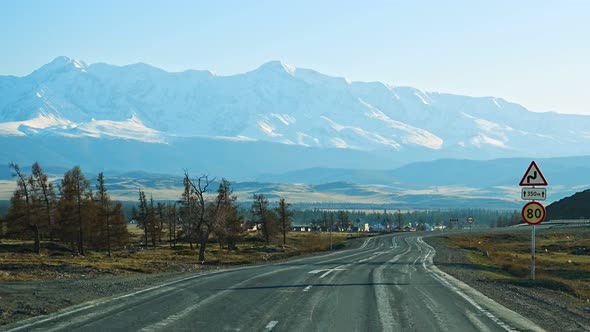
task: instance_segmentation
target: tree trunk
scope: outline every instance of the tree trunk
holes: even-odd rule
[[[284,222],[283,225],[283,245],[286,245],[286,226]]]
[[[78,246],[78,252],[83,256],[85,255],[84,252],[83,232],[83,230],[82,225],[80,222],[79,227]]]
[[[169,238],[169,245],[171,249],[172,247],[172,222],[169,218],[168,222]]]
[[[34,251],[36,254],[40,254],[40,238],[39,229],[37,225],[35,225],[33,226],[34,238]]]
[[[48,222],[49,236],[49,240],[53,242],[54,240],[54,228],[51,216],[51,213],[49,208],[48,206],[48,212],[47,214]]]
[[[205,259],[205,251],[208,238],[208,232],[206,231],[204,232],[203,232],[200,238],[199,258],[200,263],[204,263]]]
[[[111,257],[111,243],[110,228],[108,216],[107,217],[107,241],[108,257]]]

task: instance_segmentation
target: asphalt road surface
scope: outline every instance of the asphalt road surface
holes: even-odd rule
[[[438,270],[432,263],[434,249],[424,242],[419,234],[400,234],[369,238],[359,248],[279,263],[245,267],[192,276],[121,296],[86,303],[52,315],[35,318],[4,327],[10,331],[340,331],[506,331],[543,330],[529,320],[487,298],[470,287]]]

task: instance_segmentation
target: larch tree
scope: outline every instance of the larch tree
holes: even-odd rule
[[[112,209],[109,195],[107,193],[107,189],[105,185],[105,181],[103,172],[98,173],[96,188],[97,190],[95,200],[98,205],[97,217],[102,226],[103,234],[105,237],[107,249],[108,256],[111,257],[111,209]]]
[[[149,225],[148,224],[149,212],[149,208],[146,199],[144,191],[139,190],[139,207],[137,215],[138,218],[137,222],[139,228],[143,229],[144,233],[144,239],[146,248],[149,247],[148,238]]]
[[[150,195],[150,202],[148,208],[148,217],[147,222],[153,249],[154,247],[155,249],[159,231],[159,223],[157,219],[156,209],[154,203],[153,197],[154,196]]]
[[[162,241],[162,235],[164,232],[164,225],[166,217],[165,214],[165,203],[158,202],[156,208],[157,206],[158,226],[158,242],[161,243]]]
[[[36,199],[37,203],[36,204],[39,210],[39,217],[45,220],[43,223],[44,228],[49,234],[49,239],[53,241],[54,233],[54,223],[55,207],[57,199],[53,185],[48,179],[47,175],[42,170],[38,162],[35,162],[32,167],[32,187],[37,189]]]
[[[251,209],[256,223],[261,227],[261,231],[264,239],[267,245],[268,245],[274,236],[276,232],[275,221],[276,217],[273,211],[269,207],[269,203],[263,194],[253,194],[253,201]]]
[[[337,215],[338,223],[339,230],[344,231],[349,230],[352,225],[352,224],[348,215],[345,211],[341,210],[340,210]]]
[[[169,241],[170,247],[176,247],[176,240],[177,242],[176,232],[177,220],[178,216],[176,204],[167,204],[165,210],[167,223],[168,227],[168,231]]]
[[[60,216],[62,220],[62,232],[66,239],[71,242],[76,241],[77,251],[80,255],[84,255],[85,227],[91,225],[92,219],[89,212],[92,206],[92,194],[90,190],[90,184],[83,174],[79,166],[76,166],[65,173],[63,178],[59,187],[61,196],[59,201],[60,211]]]
[[[8,212],[7,218],[11,233],[18,235],[20,237],[28,237],[27,234],[32,234],[34,244],[33,251],[38,254],[40,253],[40,232],[41,225],[37,214],[38,210],[35,205],[34,198],[34,193],[36,188],[33,176],[28,176],[22,172],[17,163],[10,163],[9,167],[13,169],[12,177],[16,177],[17,187],[11,199],[11,206]]]
[[[229,250],[234,250],[237,248],[237,244],[244,236],[243,217],[239,212],[238,208],[235,204],[237,197],[232,195],[233,193],[230,182],[226,179],[222,179],[218,189],[218,193],[214,202],[210,205],[209,210],[211,214],[210,218],[214,220],[214,230],[222,248],[225,243]]]
[[[293,213],[289,210],[290,204],[286,202],[284,198],[279,199],[279,204],[276,210],[278,216],[279,226],[280,231],[283,237],[283,245],[286,245],[286,236],[291,227],[291,217]]]
[[[129,240],[129,234],[126,220],[125,216],[121,202],[114,202],[111,204],[112,209],[110,213],[110,232],[111,244],[114,246],[120,247],[128,244]]]

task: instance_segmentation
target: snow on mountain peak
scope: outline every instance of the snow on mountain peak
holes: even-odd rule
[[[278,73],[289,73],[287,74],[292,75],[296,72],[297,68],[293,66],[277,60],[273,60],[275,61],[270,61],[258,67],[257,71],[264,71],[262,72],[268,71]]]
[[[428,92],[409,87],[398,87],[378,82],[351,82],[343,78],[326,75],[311,69],[296,68],[280,61],[271,61],[248,73],[226,76],[213,76],[210,72],[189,70],[178,73],[172,73],[144,64],[121,66],[94,64],[87,66],[84,62],[65,57],[59,57],[24,78],[0,77],[0,98],[0,136],[58,135],[72,137],[119,138],[161,143],[172,137],[222,137],[233,140],[255,140],[322,148],[349,148],[363,150],[384,150],[405,153],[409,151],[437,151],[439,155],[480,151],[484,155],[494,150],[497,157],[509,150],[515,154],[537,144],[563,153],[583,148],[571,142],[590,143],[586,128],[590,127],[590,117],[532,113],[521,106],[499,98],[487,97],[479,98]],[[530,127],[544,134],[531,134]]]
[[[78,60],[74,59],[64,56],[58,56],[53,60],[49,63],[43,66],[35,72],[42,73],[51,73],[62,72],[73,69],[77,70],[81,72],[86,72],[87,66],[83,61]]]

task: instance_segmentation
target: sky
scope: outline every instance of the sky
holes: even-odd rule
[[[271,60],[279,60],[296,67],[313,69],[328,75],[344,77],[354,81],[379,81],[396,86],[410,86],[427,91],[452,93],[473,96],[495,96],[523,105],[531,111],[590,114],[590,107],[586,100],[590,77],[590,1],[542,1],[467,0],[463,1],[370,1],[319,0],[229,1],[162,1],[136,0],[66,1],[21,0],[17,1],[0,1],[0,75],[24,76],[55,58],[64,55],[90,64],[100,62],[121,65],[144,62],[171,72],[191,69],[210,70],[219,75],[230,75],[250,71]]]

